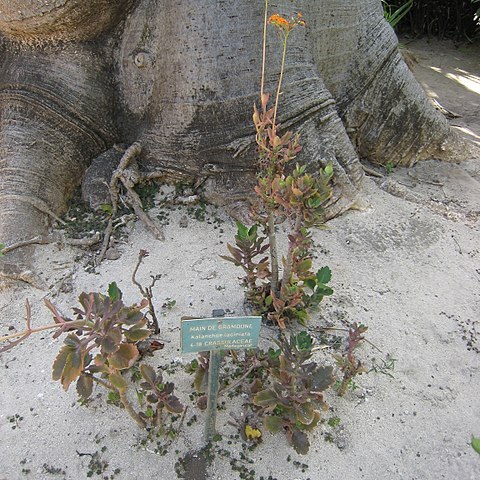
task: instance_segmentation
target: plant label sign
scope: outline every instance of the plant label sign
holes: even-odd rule
[[[192,319],[182,319],[181,326],[181,339],[182,353],[195,353],[203,351],[233,350],[240,349],[257,348],[261,324],[261,316],[250,316],[248,317],[227,317]]]

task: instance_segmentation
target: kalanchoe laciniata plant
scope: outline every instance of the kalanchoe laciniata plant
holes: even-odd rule
[[[303,323],[308,319],[307,309],[318,304],[324,296],[332,294],[332,289],[326,286],[332,275],[327,266],[315,273],[312,269],[312,243],[309,227],[320,226],[324,223],[324,207],[331,197],[330,181],[333,175],[333,167],[329,165],[313,174],[306,171],[306,167],[298,164],[292,170],[290,165],[302,148],[299,135],[283,129],[277,121],[277,115],[283,77],[288,37],[294,28],[306,25],[300,14],[288,20],[277,14],[270,17],[267,22],[276,28],[281,38],[283,47],[282,62],[274,105],[269,107],[269,95],[264,93],[265,63],[265,35],[260,98],[261,107],[254,106],[253,122],[255,126],[258,157],[258,182],[255,189],[259,202],[254,211],[258,222],[250,228],[238,222],[235,246],[227,245],[232,256],[222,256],[245,270],[243,284],[247,291],[247,297],[259,313],[267,315],[283,329],[293,318]],[[288,247],[286,253],[280,260],[277,245],[276,225],[281,221],[289,222]],[[260,225],[265,233],[261,236],[258,232]],[[280,261],[284,269],[280,279]]]
[[[348,388],[351,387],[353,380],[356,376],[367,371],[360,361],[355,355],[355,350],[366,338],[362,335],[367,331],[368,327],[362,324],[358,324],[354,322],[349,329],[346,349],[343,354],[335,354],[334,357],[339,368],[343,376],[340,384],[338,388],[338,396],[344,396]]]
[[[253,397],[253,403],[257,408],[257,414],[263,418],[264,427],[271,432],[283,431],[286,435],[289,442],[299,454],[307,454],[310,445],[306,432],[313,430],[321,418],[321,411],[328,408],[323,397],[323,393],[334,381],[331,366],[323,367],[311,360],[314,343],[312,337],[306,332],[301,332],[296,335],[292,334],[288,340],[284,338],[278,343],[279,349],[276,353],[268,356],[269,363],[267,380],[263,389],[257,392]]]
[[[73,308],[75,319],[64,318],[50,301],[46,303],[59,327],[53,336],[56,338],[65,332],[69,332],[60,351],[53,364],[52,378],[61,382],[65,390],[75,381],[78,395],[85,401],[92,395],[94,382],[117,394],[121,403],[134,420],[144,429],[148,424],[148,419],[157,422],[157,414],[161,414],[163,407],[168,411],[177,411],[180,407],[178,400],[172,394],[174,384],[163,384],[161,375],[152,373],[149,366],[141,365],[140,370],[151,390],[152,397],[148,397],[148,402],[157,404],[154,415],[149,417],[139,414],[130,403],[127,393],[129,386],[125,373],[136,365],[141,357],[139,343],[148,338],[152,332],[147,328],[147,321],[142,310],[148,306],[148,301],[144,298],[141,303],[127,306],[122,302],[122,294],[115,283],[111,283],[108,296],[96,292],[80,294],[79,300],[81,308]],[[160,384],[165,391],[159,397]],[[150,401],[154,396],[158,398],[156,402]]]
[[[277,349],[270,348],[266,351],[255,349],[246,350],[245,352],[228,356],[230,362],[220,378],[221,389],[219,395],[234,395],[236,390],[241,389],[246,399],[243,415],[231,413],[243,439],[257,443],[262,439],[262,423],[264,429],[272,433],[283,432],[296,451],[301,454],[307,454],[310,445],[307,433],[315,428],[321,419],[321,411],[328,408],[322,394],[334,383],[333,366],[319,366],[312,358],[314,351],[314,339],[304,331],[295,335],[291,334],[288,339],[284,334],[279,341],[275,341]],[[203,381],[208,370],[208,361],[202,353],[198,361],[194,361],[188,370],[195,375],[194,384],[196,391],[200,393],[205,391]],[[203,397],[203,404],[207,399]]]
[[[171,382],[164,382],[162,372],[156,372],[150,365],[142,364],[139,369],[144,380],[140,385],[141,389],[141,398],[145,400],[147,407],[144,412],[140,412],[140,416],[146,421],[150,420],[152,424],[159,428],[163,428],[163,411],[172,414],[179,414],[183,412],[184,407],[179,400],[174,394],[174,384]]]
[[[237,221],[237,235],[235,236],[236,246],[229,244],[227,246],[231,256],[220,256],[225,260],[230,261],[244,270],[245,276],[242,283],[247,290],[250,299],[259,305],[258,295],[262,293],[262,287],[260,282],[270,278],[270,274],[268,258],[264,253],[268,251],[269,245],[265,241],[267,237],[259,235],[258,230],[259,225],[256,224],[249,228]]]

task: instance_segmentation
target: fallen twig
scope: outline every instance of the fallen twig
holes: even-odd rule
[[[46,330],[48,327],[40,327],[40,329],[31,330],[31,308],[28,299],[26,301],[26,321],[27,327],[25,331],[14,334],[8,335],[0,338],[0,342],[4,341],[8,342],[6,346],[0,348],[0,354],[13,348],[19,344],[33,333],[37,331]],[[18,338],[14,342],[9,340],[14,338]]]
[[[384,175],[379,172],[364,165],[362,165],[362,167],[365,173],[371,176],[373,176],[379,178],[384,178]]]
[[[139,253],[137,263],[134,269],[132,276],[132,280],[133,284],[137,286],[143,296],[147,299],[149,308],[149,312],[154,330],[154,334],[159,334],[160,330],[159,323],[155,313],[153,302],[153,288],[156,282],[160,279],[161,275],[151,276],[152,280],[151,284],[147,287],[143,287],[136,279],[136,274],[144,258],[150,254],[147,251],[142,249]]]

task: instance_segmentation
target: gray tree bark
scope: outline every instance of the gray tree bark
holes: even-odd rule
[[[250,197],[255,179],[255,145],[251,114],[259,92],[264,2],[208,0],[94,0],[87,2],[80,0],[0,0],[0,242],[8,244],[44,233],[52,217],[61,213],[89,162],[116,143],[140,142],[143,147],[142,165],[148,170],[162,172],[167,179],[203,179],[206,199],[233,209],[236,203]],[[432,108],[398,53],[396,35],[383,18],[380,0],[285,0],[270,3],[270,11],[290,15],[302,11],[308,28],[295,30],[290,37],[279,119],[283,127],[300,132],[303,150],[298,158],[313,170],[332,161],[335,169],[335,194],[328,209],[331,217],[353,206],[361,197],[362,172],[361,157],[381,164],[411,165],[427,157],[457,161],[465,151],[465,145],[449,127],[445,119]],[[272,28],[268,35],[266,91],[274,91],[280,67],[280,42]],[[27,265],[20,257],[7,256],[0,265],[3,276],[19,277]]]

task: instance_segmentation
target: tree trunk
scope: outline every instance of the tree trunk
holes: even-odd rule
[[[115,2],[74,0],[52,1],[50,6],[28,0],[0,0],[0,104],[0,242],[8,244],[44,233],[51,216],[60,214],[89,162],[116,142],[140,142],[143,148],[142,164],[147,170],[163,172],[167,178],[203,180],[206,199],[233,209],[251,196],[255,179],[255,147],[251,108],[259,96],[264,1],[238,0],[234,2],[203,0],[148,0]],[[270,13],[278,12],[288,15],[301,11],[307,22],[307,29],[297,29],[290,37],[279,117],[283,127],[300,132],[303,148],[298,160],[307,163],[312,171],[331,161],[335,169],[335,193],[328,210],[331,217],[344,211],[360,200],[363,171],[359,157],[383,164],[411,165],[425,157],[457,161],[465,150],[461,141],[429,103],[398,53],[396,35],[383,18],[380,0],[286,0],[270,4]],[[280,66],[280,42],[273,30],[268,35],[266,91],[274,92]]]

